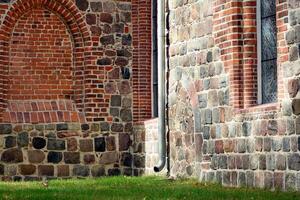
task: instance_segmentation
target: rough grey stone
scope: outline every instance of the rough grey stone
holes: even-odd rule
[[[276,157],[276,169],[279,170],[285,170],[286,168],[286,156],[282,154],[277,154]]]
[[[91,169],[91,173],[93,177],[100,177],[105,175],[105,169],[102,165],[100,166],[96,165],[98,166],[93,166]]]
[[[201,108],[206,108],[207,106],[207,94],[201,94],[199,95],[198,96],[198,100],[200,109]]]
[[[264,149],[263,147],[264,151],[270,152],[271,150],[272,142],[271,138],[264,138]]]
[[[73,169],[73,175],[78,176],[86,177],[89,176],[89,171],[90,171],[88,166],[79,165],[75,165]]]
[[[292,46],[291,48],[290,46],[289,53],[289,59],[290,61],[294,61],[298,60],[299,51],[297,46]]]
[[[12,136],[8,136],[6,137],[5,138],[5,148],[11,148],[16,146],[16,137]]]
[[[241,172],[241,170],[238,174],[238,185],[241,186],[246,186],[246,176],[245,172]]]
[[[295,190],[296,188],[296,174],[294,173],[287,173],[285,177],[285,189],[288,190]]]
[[[47,149],[50,150],[65,150],[66,146],[65,148],[65,142],[64,140],[54,139],[48,139]]]
[[[101,122],[100,125],[100,130],[103,131],[109,131],[110,130],[110,126],[108,122]]]
[[[246,171],[246,183],[247,187],[253,187],[254,185],[254,172],[252,171]]]
[[[132,121],[132,113],[130,109],[121,109],[120,114],[120,118],[121,118],[123,122],[128,122]]]
[[[246,146],[247,148],[246,141],[245,139],[238,139],[237,142],[237,151],[240,153],[245,153],[246,151]]]
[[[252,127],[250,122],[245,122],[242,124],[243,136],[247,136],[246,137],[251,135],[251,133]]]
[[[283,151],[285,152],[289,152],[290,150],[290,138],[286,137],[284,137],[283,140]]]
[[[266,157],[266,166],[268,170],[274,170],[276,169],[275,154],[267,154]]]
[[[295,31],[293,30],[291,30],[287,32],[286,35],[286,40],[288,44],[293,44],[295,41]]]
[[[219,162],[218,166],[222,169],[227,169],[228,168],[227,165],[228,167],[227,160],[227,156],[225,155],[221,155],[219,158]]]
[[[296,153],[294,153],[288,156],[288,167],[290,170],[294,170],[299,171],[300,169],[300,155]]]
[[[10,124],[0,124],[0,135],[3,134],[11,134],[12,132],[12,125]]]
[[[253,154],[255,155],[250,155],[249,159],[250,161],[250,169],[254,170],[258,169],[259,159],[259,155]]]
[[[273,151],[280,151],[282,148],[282,139],[280,138],[273,138],[272,141],[272,147]]]
[[[17,135],[17,143],[19,147],[24,147],[28,146],[29,142],[29,137],[27,132],[23,132]]]

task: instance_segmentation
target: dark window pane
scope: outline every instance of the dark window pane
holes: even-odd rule
[[[267,16],[275,15],[276,13],[276,0],[261,0],[261,14],[262,18],[269,17]]]
[[[263,62],[262,63],[262,103],[271,103],[277,101],[277,60],[275,59],[273,60],[271,60]]]
[[[153,0],[152,3],[152,41],[153,39],[152,48],[152,88],[153,94],[152,92],[153,97],[152,102],[153,113],[153,117],[158,117],[158,61],[157,42],[157,0]]]
[[[273,17],[269,17],[261,20],[262,28],[262,32],[261,30],[262,38],[262,60],[268,60],[273,59],[277,57],[277,39],[276,22],[276,18],[275,16]]]

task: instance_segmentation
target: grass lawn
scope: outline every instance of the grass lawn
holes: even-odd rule
[[[80,179],[64,180],[54,180],[49,182],[48,188],[42,186],[41,182],[0,182],[0,195],[1,199],[48,199],[64,199],[68,200],[77,199],[83,200],[94,199],[201,199],[208,200],[227,199],[234,200],[232,199],[273,200],[287,200],[300,199],[300,193],[291,192],[287,193],[277,192],[271,192],[262,190],[225,188],[217,185],[204,185],[192,180],[172,181],[157,177],[141,177],[137,178],[125,177],[110,177],[108,178],[78,180]]]

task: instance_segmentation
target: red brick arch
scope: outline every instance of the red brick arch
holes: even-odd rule
[[[0,89],[0,122],[19,122],[17,121],[8,121],[10,117],[3,113],[7,107],[7,103],[8,79],[7,75],[9,70],[10,60],[10,42],[14,28],[20,18],[31,10],[39,8],[47,10],[56,15],[63,21],[71,36],[73,49],[73,66],[72,73],[74,94],[73,101],[76,106],[76,110],[82,114],[84,111],[84,79],[86,63],[90,63],[89,58],[85,55],[89,55],[90,49],[86,48],[91,45],[89,32],[82,15],[72,0],[16,0],[10,7],[3,21],[0,31]],[[34,120],[34,122],[50,122],[61,121],[58,116],[56,120],[45,120],[45,116],[38,121]],[[69,121],[74,121],[79,120],[79,116],[73,116],[75,117]],[[84,119],[81,114],[81,121]],[[23,123],[29,121],[19,121]]]

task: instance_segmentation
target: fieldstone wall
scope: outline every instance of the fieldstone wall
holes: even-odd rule
[[[79,123],[47,124],[41,124],[35,125],[27,124],[22,125],[0,124],[0,146],[1,150],[0,173],[2,180],[38,180],[42,177],[87,177],[89,176],[96,177],[108,175],[118,175],[123,174],[128,175],[132,175],[132,156],[129,152],[131,144],[131,135],[124,133],[119,133],[120,129],[116,129],[111,127],[115,132],[110,131],[110,125],[104,122],[102,123],[80,124]],[[128,126],[126,132],[131,132]]]
[[[169,52],[170,58],[169,75],[169,115],[171,175],[178,177],[197,177],[202,181],[217,182],[227,186],[239,186],[258,187],[271,189],[278,188],[285,190],[300,190],[300,118],[299,114],[300,102],[299,55],[298,38],[300,34],[298,14],[300,10],[298,1],[290,0],[277,2],[278,50],[278,71],[279,87],[279,94],[277,103],[265,105],[253,105],[252,89],[243,91],[243,88],[251,88],[250,83],[254,82],[256,75],[247,76],[248,68],[256,68],[255,32],[243,44],[241,35],[249,33],[248,26],[253,19],[250,15],[243,16],[243,12],[255,14],[255,1],[239,1],[227,2],[204,0],[186,2],[169,0],[170,43]],[[226,18],[227,14],[234,17]],[[233,46],[228,45],[230,40]],[[257,89],[257,84],[252,86]]]

